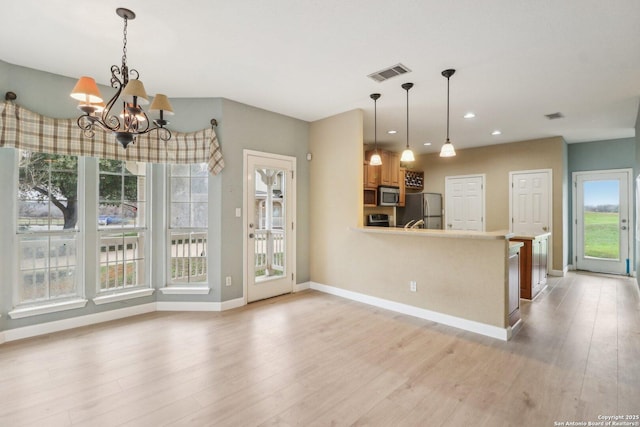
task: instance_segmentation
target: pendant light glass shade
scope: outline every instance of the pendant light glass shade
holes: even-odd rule
[[[373,166],[377,166],[382,165],[382,161],[381,157],[376,150],[373,155],[372,153],[369,163],[369,164]]]
[[[406,148],[402,153],[401,158],[400,160],[403,162],[410,162],[415,161],[415,157],[411,149],[410,148]]]
[[[449,80],[451,76],[455,73],[455,69],[448,69],[441,72],[441,74],[447,79],[447,131],[446,140],[445,144],[441,147],[440,157],[451,157],[456,156],[456,153],[454,147],[449,138],[449,132],[450,110],[450,103],[449,84]]]
[[[447,141],[442,147],[440,153],[440,157],[451,157],[456,156],[456,153],[453,144],[449,141]]]
[[[377,150],[377,101],[382,95],[378,93],[374,93],[369,96],[374,100],[374,136],[375,148],[373,153],[370,159],[369,164],[373,166],[378,166],[382,165],[382,160]]]
[[[414,155],[409,145],[409,90],[413,87],[413,83],[404,83],[401,87],[406,90],[407,102],[407,118],[406,143],[406,147],[401,156],[401,162],[411,162],[415,161]]]

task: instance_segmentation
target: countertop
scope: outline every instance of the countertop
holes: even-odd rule
[[[542,233],[534,235],[517,235],[513,234],[510,238],[511,239],[526,240],[534,240],[538,238],[547,237],[548,237],[552,234],[549,232],[544,232],[546,233]]]
[[[366,226],[362,227],[351,227],[351,230],[364,233],[392,235],[440,238],[472,239],[493,240],[509,240],[515,236],[507,230],[503,230],[486,232],[459,230],[445,230],[423,229],[410,229],[406,230],[402,228],[390,227],[373,227]]]

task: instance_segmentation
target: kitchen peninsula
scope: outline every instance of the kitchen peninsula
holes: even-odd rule
[[[509,254],[516,248],[509,240],[513,235],[507,231],[483,232],[393,228],[375,227],[352,227],[351,231],[362,235],[371,253],[379,251],[384,255],[376,260],[373,269],[384,275],[384,282],[393,284],[389,299],[418,308],[413,311],[420,317],[501,339],[509,339],[515,325],[510,325],[510,315],[514,312],[509,303],[510,294],[518,293],[518,283],[510,283],[510,271]],[[516,263],[515,281],[518,276]],[[415,281],[415,292],[411,285]]]

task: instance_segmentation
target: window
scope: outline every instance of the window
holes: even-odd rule
[[[168,269],[169,284],[203,284],[207,282],[207,238],[208,216],[208,172],[206,163],[189,165],[170,165],[168,191],[169,200],[168,207],[169,228]]]
[[[98,227],[99,231],[99,292],[115,291],[147,286],[146,240],[147,236],[146,222],[147,200],[147,164],[140,162],[99,159]]]
[[[18,150],[18,201],[17,230],[19,262],[18,267],[18,282],[16,296],[17,305],[56,301],[80,297],[78,272],[80,263],[78,213],[81,202],[78,198],[78,157],[72,156],[54,155]]]

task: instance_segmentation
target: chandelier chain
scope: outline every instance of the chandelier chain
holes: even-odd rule
[[[123,52],[122,61],[123,65],[126,65],[127,53],[127,26],[128,20],[126,16],[124,18],[123,43]]]

